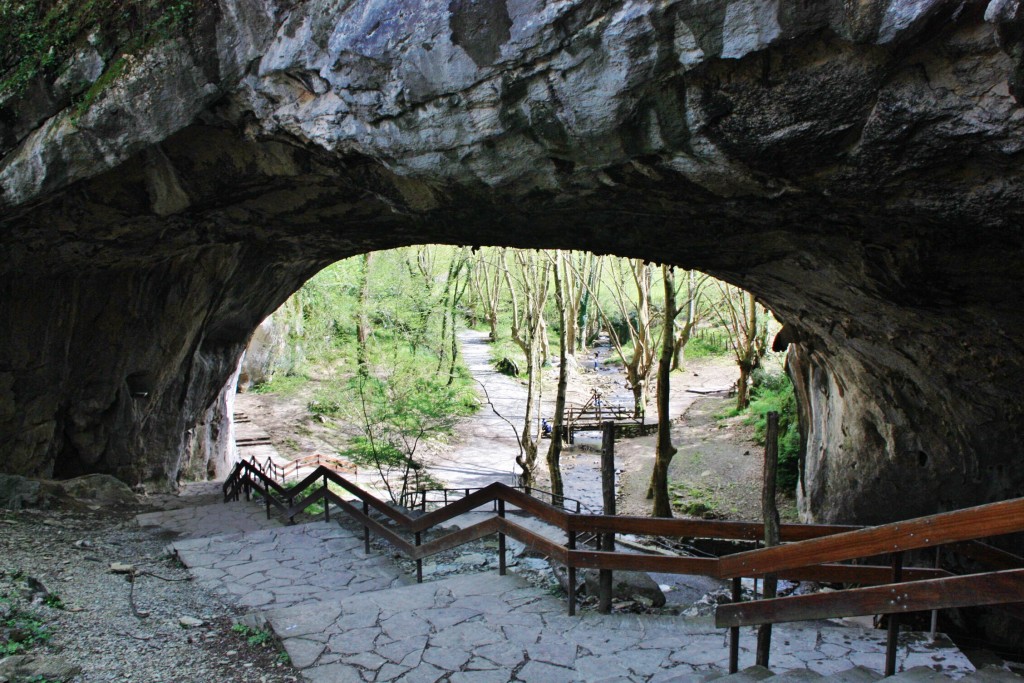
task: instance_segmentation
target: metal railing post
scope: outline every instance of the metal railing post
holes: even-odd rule
[[[427,492],[425,489],[421,491],[421,512],[426,512],[427,498]]]
[[[416,569],[417,583],[422,583],[423,577],[423,563],[421,558],[416,558]],[[421,545],[421,533],[416,531],[415,536],[415,544],[417,547]]]
[[[885,677],[894,676],[896,665],[896,653],[898,644],[899,624],[899,616],[895,613],[890,613],[888,617],[888,626],[886,650],[885,671]],[[902,579],[903,552],[897,552],[892,554],[892,583],[899,583]]]
[[[575,616],[576,612],[576,593],[577,571],[571,560],[567,566],[568,598],[568,616]],[[570,551],[575,550],[577,542],[575,531],[569,531],[567,545]]]
[[[506,537],[503,532],[499,532],[498,537],[499,569],[499,575],[503,576],[506,575],[507,564],[506,563]],[[505,517],[505,501],[500,499],[497,501],[498,507],[498,517],[504,519]]]

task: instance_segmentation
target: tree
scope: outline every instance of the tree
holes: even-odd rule
[[[502,295],[503,269],[497,261],[497,252],[493,249],[485,248],[477,251],[472,270],[471,280],[474,302],[478,302],[484,307],[483,316],[487,321],[490,329],[491,341],[497,341],[499,337],[499,317]]]
[[[685,348],[693,331],[704,317],[706,313],[703,305],[704,301],[704,287],[710,278],[710,276],[691,270],[686,273],[686,292],[684,304],[677,309],[674,324],[674,352],[672,364],[672,370],[682,369]],[[682,321],[678,318],[683,313]]]
[[[767,327],[768,317],[767,310],[758,304],[753,294],[719,281],[718,287],[722,295],[715,308],[716,315],[721,325],[727,329],[729,343],[740,372],[737,382],[737,410],[745,410],[749,403],[749,381],[753,370],[757,368],[767,350]]]
[[[539,256],[535,251],[514,250],[511,266],[507,250],[502,250],[501,255],[504,276],[511,303],[511,337],[525,355],[527,370],[527,396],[525,407],[524,425],[520,437],[523,452],[516,460],[521,469],[524,486],[533,486],[539,440],[539,421],[534,413],[539,410],[541,387],[541,376],[542,336],[544,329],[543,312],[547,297],[551,260]]]
[[[662,265],[665,302],[664,327],[662,335],[662,348],[658,366],[657,385],[658,433],[655,462],[647,496],[653,499],[652,517],[672,517],[671,504],[668,489],[668,468],[677,450],[671,442],[671,425],[669,412],[670,398],[670,376],[674,354],[675,337],[673,331],[676,315],[676,308],[674,275],[671,267]]]
[[[563,255],[560,250],[554,253],[552,273],[555,287],[555,298],[560,317],[559,356],[560,354],[559,377],[550,443],[547,459],[549,475],[554,501],[560,504],[564,497],[564,487],[560,467],[560,457],[563,438],[565,405],[568,379],[568,370],[569,328],[574,325],[574,315],[567,305],[566,286],[564,274]]]
[[[464,409],[457,392],[434,378],[422,376],[415,370],[396,362],[386,367],[378,366],[365,374],[357,374],[348,386],[352,400],[343,403],[342,412],[361,432],[341,454],[360,466],[376,468],[387,494],[394,503],[406,506],[413,505],[420,484],[428,480],[422,464],[417,458],[418,449],[425,440],[449,433]]]
[[[621,325],[616,325],[606,314],[602,306],[597,306],[608,329],[610,338],[616,351],[623,363],[628,385],[634,396],[634,416],[639,418],[643,415],[647,401],[648,383],[653,366],[659,341],[652,330],[651,289],[652,279],[651,266],[640,259],[616,259],[612,281],[612,292]],[[631,346],[627,354],[627,342]],[[633,287],[626,285],[628,279]]]
[[[362,268],[360,274],[360,283],[357,326],[357,354],[358,372],[362,375],[367,374],[367,347],[370,334],[369,309],[370,284],[370,272],[372,257],[372,252],[368,252],[363,255]]]

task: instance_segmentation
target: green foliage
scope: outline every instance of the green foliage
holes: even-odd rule
[[[358,426],[361,432],[341,454],[361,466],[377,468],[392,500],[400,504],[409,504],[408,498],[425,482],[421,464],[417,459],[417,451],[424,440],[441,438],[449,433],[459,417],[472,413],[477,407],[477,400],[465,378],[450,385],[418,366],[394,362],[390,365],[375,365],[372,374],[358,375],[344,385],[335,386],[339,393],[332,397],[318,398],[322,407],[337,405],[339,413]]]
[[[673,507],[684,514],[698,517],[718,515],[721,502],[718,498],[715,491],[710,487],[693,485],[686,483],[672,483],[669,488]]]
[[[45,597],[43,601],[45,605],[54,609],[59,609],[63,610],[65,607],[60,597],[52,593],[48,593]]]
[[[273,634],[266,630],[253,628],[240,623],[236,623],[231,627],[231,631],[245,639],[248,645],[255,647],[261,647],[273,642]]]
[[[22,653],[45,643],[51,638],[52,634],[40,617],[33,613],[14,608],[4,619],[0,620],[0,657],[15,655]]]
[[[729,353],[728,336],[725,331],[716,329],[705,331],[703,330],[691,336],[685,347],[685,356],[690,359],[725,355]]]
[[[293,395],[297,393],[309,382],[309,378],[303,375],[291,375],[280,373],[274,375],[269,381],[263,382],[256,385],[252,388],[253,393],[262,394],[269,394],[271,393],[283,396]]]
[[[794,495],[798,480],[800,439],[795,395],[788,375],[781,373],[757,373],[754,379],[755,384],[749,409],[750,419],[755,426],[755,438],[762,446],[766,441],[767,413],[774,411],[779,413],[779,461],[777,482],[780,491],[790,495]]]
[[[190,26],[196,9],[196,0],[172,0],[168,3],[157,0],[0,0],[0,97],[21,93],[37,76],[55,73],[90,34],[102,45],[108,45],[116,57],[100,80],[88,92],[79,103],[79,113],[96,99],[98,93],[121,74],[125,67],[124,56],[137,53],[157,42],[181,33]]]

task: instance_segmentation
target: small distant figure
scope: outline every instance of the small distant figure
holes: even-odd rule
[[[546,419],[547,418],[542,418],[542,430],[544,435],[550,436],[552,432],[552,428]]]

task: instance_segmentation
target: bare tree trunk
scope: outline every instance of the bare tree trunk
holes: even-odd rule
[[[370,333],[369,316],[369,274],[372,258],[372,252],[368,252],[363,255],[360,288],[357,327],[357,361],[359,374],[366,376],[368,371],[367,366],[368,361],[367,346]]]
[[[566,306],[565,286],[561,274],[562,253],[556,250],[553,271],[556,302],[560,315],[560,358],[559,377],[550,443],[547,459],[551,490],[555,497],[553,501],[561,505],[564,494],[564,486],[560,468],[560,455],[562,448],[562,434],[564,427],[564,416],[567,386],[567,359],[569,340],[569,329],[572,324],[573,316]]]
[[[656,457],[651,481],[648,492],[648,498],[654,498],[652,516],[659,517],[672,517],[672,512],[668,489],[668,471],[671,461],[677,450],[671,442],[671,427],[669,411],[670,403],[670,376],[674,347],[673,325],[676,311],[674,279],[671,267],[663,266],[663,272],[665,299],[665,316],[661,355],[659,360],[657,381],[658,436],[656,450]]]

